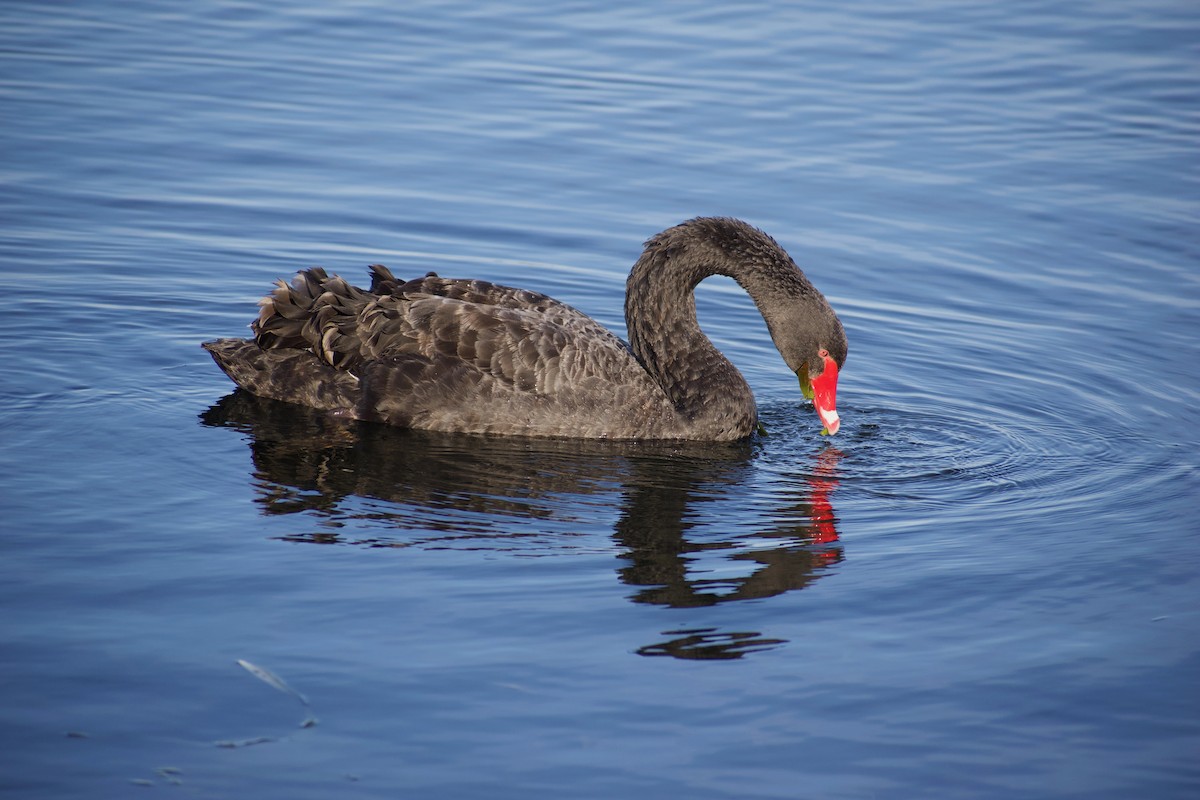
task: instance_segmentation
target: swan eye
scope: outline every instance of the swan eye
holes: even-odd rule
[[[819,357],[823,359],[829,357],[829,353],[827,349],[822,348],[818,352]]]

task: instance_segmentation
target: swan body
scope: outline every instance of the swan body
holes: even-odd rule
[[[429,430],[517,435],[627,439],[735,440],[752,435],[758,423],[754,398],[744,378],[699,329],[692,290],[704,278],[718,273],[734,278],[754,299],[786,364],[796,373],[831,434],[837,432],[836,379],[848,351],[843,327],[826,300],[773,239],[742,221],[724,218],[696,218],[651,237],[628,278],[625,309],[629,338],[628,344],[576,309],[539,293],[476,280],[442,278],[433,273],[402,283],[383,266],[373,266],[370,290],[359,289],[319,268],[307,269],[260,301],[260,314],[252,324],[254,339],[220,339],[203,344],[234,383],[253,394],[318,408],[353,418]]]

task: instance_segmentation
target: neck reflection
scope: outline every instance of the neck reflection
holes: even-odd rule
[[[635,461],[633,487],[626,491],[622,514],[616,526],[615,537],[624,547],[629,565],[618,570],[623,583],[640,588],[632,597],[633,601],[681,608],[709,606],[728,601],[764,598],[803,588],[821,576],[821,571],[843,558],[830,496],[837,484],[836,468],[842,454],[831,446],[820,453],[810,474],[793,476],[794,484],[777,486],[769,503],[755,503],[761,509],[748,520],[739,520],[731,530],[723,524],[731,513],[740,514],[746,507],[739,495],[741,470],[689,470],[685,467],[675,473],[673,481],[663,482],[661,474],[641,476]],[[733,506],[704,512],[704,504]]]

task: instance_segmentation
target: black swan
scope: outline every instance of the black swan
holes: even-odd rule
[[[220,339],[203,344],[221,368],[238,386],[256,395],[306,405],[352,418],[434,431],[620,439],[736,440],[751,435],[757,428],[756,404],[747,382],[699,328],[692,290],[703,278],[716,274],[732,277],[750,294],[766,321],[773,341],[830,434],[837,432],[836,383],[848,349],[843,326],[826,300],[773,238],[740,220],[698,217],[666,230],[648,240],[628,279],[625,307],[629,344],[577,310],[544,295],[476,280],[445,279],[433,274],[403,283],[384,267],[373,265],[370,291],[359,289],[317,267],[305,270],[261,300],[253,339]]]

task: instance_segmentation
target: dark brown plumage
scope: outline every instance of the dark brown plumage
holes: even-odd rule
[[[433,274],[403,283],[382,266],[373,266],[370,290],[359,289],[317,267],[302,272],[263,299],[252,339],[220,339],[203,345],[236,384],[257,395],[306,405],[354,418],[422,429],[476,433],[599,438],[731,440],[750,436],[758,421],[753,397],[743,377],[699,329],[692,290],[704,278],[717,273],[735,278],[754,298],[785,361],[807,387],[831,360],[840,368],[846,358],[845,332],[830,306],[773,239],[745,223],[726,218],[696,218],[651,237],[628,279],[626,305],[629,345],[579,311],[544,295],[476,280],[445,279]]]

